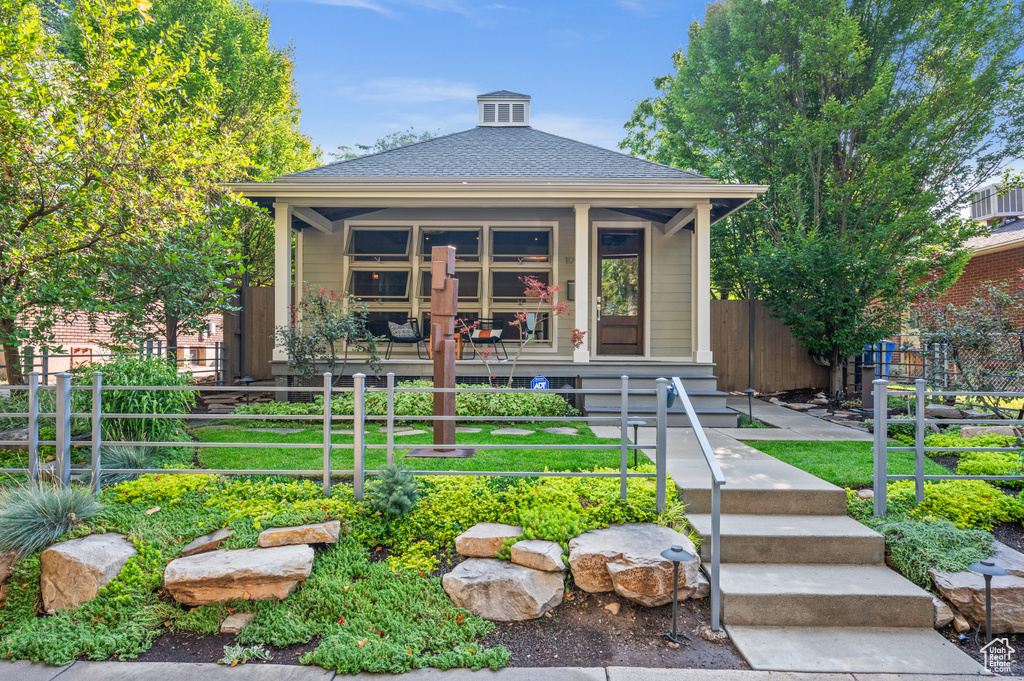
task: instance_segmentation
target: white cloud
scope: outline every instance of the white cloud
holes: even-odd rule
[[[625,137],[625,132],[621,123],[610,119],[590,118],[566,115],[533,113],[531,117],[531,126],[543,131],[614,150],[618,150],[618,142]]]
[[[644,12],[646,8],[645,8],[640,0],[616,0],[616,5],[623,9],[639,12]]]
[[[369,101],[399,101],[413,103],[430,103],[467,100],[474,100],[479,89],[470,84],[437,79],[392,77],[369,81],[359,86],[341,88],[339,94]]]
[[[370,10],[382,14],[391,16],[396,15],[394,11],[380,3],[369,0],[284,0],[289,1],[309,2],[313,4],[319,4],[331,6],[347,7]]]

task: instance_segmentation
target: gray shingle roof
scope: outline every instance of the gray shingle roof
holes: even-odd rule
[[[529,95],[514,92],[506,89],[500,90],[478,95],[478,98],[495,98],[518,99],[532,99]]]
[[[966,246],[973,250],[985,250],[1024,241],[1024,218],[1019,218],[1009,221],[991,230],[989,235],[976,236],[966,241]]]
[[[701,175],[522,126],[483,126],[376,153],[283,176],[287,180],[362,178],[430,179],[493,178],[523,179],[538,178],[591,180],[607,179],[672,180],[704,180]]]

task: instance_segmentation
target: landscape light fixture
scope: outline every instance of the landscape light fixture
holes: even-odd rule
[[[678,586],[679,566],[680,562],[687,562],[693,559],[693,555],[688,552],[678,545],[674,545],[660,553],[662,557],[673,562],[673,622],[672,631],[661,634],[666,638],[673,643],[678,644],[680,635],[690,642],[690,637],[684,634],[679,634],[677,626],[678,620]]]
[[[748,412],[749,424],[751,427],[755,424],[754,419],[752,412],[752,403],[753,397],[756,391],[753,387],[749,387],[742,392],[748,397]]]
[[[994,563],[991,559],[986,559],[972,564],[967,568],[972,571],[983,575],[986,583],[986,644],[990,644],[992,639],[991,600],[991,581],[993,576],[1008,576],[1008,572]]]

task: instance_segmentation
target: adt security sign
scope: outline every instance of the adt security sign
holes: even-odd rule
[[[549,383],[547,378],[542,376],[537,376],[532,379],[531,384],[531,389],[538,390],[545,390],[549,389]]]

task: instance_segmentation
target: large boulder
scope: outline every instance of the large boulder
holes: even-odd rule
[[[14,552],[8,552],[6,553],[0,553],[0,603],[6,599],[8,584],[8,579],[12,573],[15,564],[17,560],[17,554]]]
[[[213,532],[205,534],[195,538],[187,545],[183,548],[182,553],[183,557],[214,550],[224,541],[229,538],[234,534],[234,530],[229,528],[222,528]]]
[[[1010,575],[992,578],[992,633],[1024,633],[1024,555],[999,542],[995,542],[992,560],[1007,571]],[[929,574],[942,597],[957,611],[970,622],[984,626],[985,620],[985,581],[982,575],[970,571],[954,572],[943,572],[930,570]]]
[[[44,609],[48,612],[54,612],[79,605],[95,597],[99,590],[120,574],[127,561],[137,553],[135,546],[118,533],[92,535],[55,544],[42,553],[40,559],[41,570],[40,585]]]
[[[0,431],[0,441],[6,441],[18,443],[12,444],[0,445],[0,450],[28,452],[28,446],[29,430],[26,426],[22,428],[17,428],[4,431]]]
[[[261,547],[271,547],[315,543],[337,543],[340,532],[340,521],[334,520],[327,522],[280,528],[270,528],[260,533],[257,544]]]
[[[455,541],[456,551],[464,556],[470,557],[493,558],[502,547],[505,539],[515,539],[523,534],[522,527],[495,523],[478,523],[458,536]]]
[[[471,558],[464,561],[443,577],[442,584],[455,606],[464,608],[485,619],[499,621],[519,621],[539,618],[562,602],[564,590],[564,576],[562,572],[547,572],[532,569],[494,558]]]
[[[942,404],[926,404],[924,411],[924,417],[932,419],[961,419],[963,417],[959,410],[955,407]]]
[[[164,575],[165,587],[176,600],[187,605],[203,605],[235,598],[248,600],[283,599],[308,577],[312,569],[314,551],[307,544],[269,548],[254,548],[203,553],[177,559],[167,565]]]
[[[1010,426],[965,426],[961,428],[960,435],[963,438],[970,438],[983,435],[997,435],[1009,437],[1018,437],[1019,435],[1016,429]]]
[[[954,615],[951,608],[943,600],[932,594],[933,608],[933,624],[935,629],[940,629],[948,625],[953,621]]]
[[[674,545],[680,546],[693,556],[691,560],[679,565],[679,599],[705,597],[709,592],[709,584],[699,570],[700,561],[693,543],[685,536],[667,527],[651,524],[625,524],[584,533],[570,541],[569,563],[576,585],[583,590],[594,593],[611,591],[649,608],[671,602],[673,595],[673,563],[661,556],[661,552]]]

